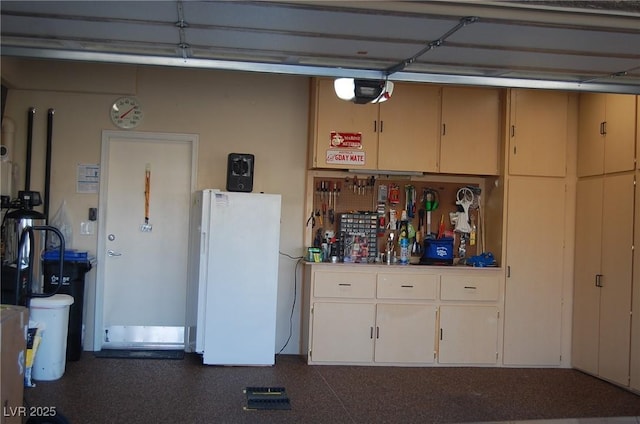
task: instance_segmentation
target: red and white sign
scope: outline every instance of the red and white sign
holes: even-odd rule
[[[350,133],[331,131],[330,146],[334,148],[362,149],[362,133]]]
[[[362,166],[365,165],[365,151],[356,151],[334,150],[327,150],[326,155],[326,163],[329,164],[354,165],[358,165]]]

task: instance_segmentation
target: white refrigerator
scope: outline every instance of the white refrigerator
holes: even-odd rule
[[[275,343],[281,203],[280,194],[269,194],[230,192],[209,189],[196,192],[193,199],[191,213],[186,331],[186,350],[203,354],[203,364],[216,365],[273,365],[275,361]]]

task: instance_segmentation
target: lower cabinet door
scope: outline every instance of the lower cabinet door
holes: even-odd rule
[[[438,357],[438,362],[444,364],[497,364],[498,332],[498,309],[494,306],[440,306],[440,327]]]
[[[377,306],[375,336],[375,362],[380,363],[434,363],[436,319],[436,307],[432,305],[379,304]]]
[[[313,316],[311,348],[310,357],[312,362],[338,362],[371,363],[373,358],[375,327],[375,304],[319,302],[313,304]]]

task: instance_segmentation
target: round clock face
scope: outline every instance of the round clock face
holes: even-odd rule
[[[143,117],[143,113],[142,108],[138,101],[134,98],[128,97],[123,97],[116,100],[112,105],[110,111],[111,121],[117,126],[124,129],[129,129],[134,128],[139,125]]]

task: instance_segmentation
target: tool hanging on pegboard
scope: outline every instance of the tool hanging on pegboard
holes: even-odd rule
[[[393,183],[389,185],[388,194],[388,200],[390,205],[396,205],[400,203],[400,199],[399,186]]]
[[[424,205],[424,209],[426,213],[426,224],[427,230],[426,237],[430,238],[432,233],[431,230],[431,213],[437,209],[439,205],[439,196],[438,191],[430,188],[425,188],[423,191]]]
[[[416,205],[416,191],[414,185],[405,185],[405,209],[407,213],[407,218],[411,219],[415,217]]]

